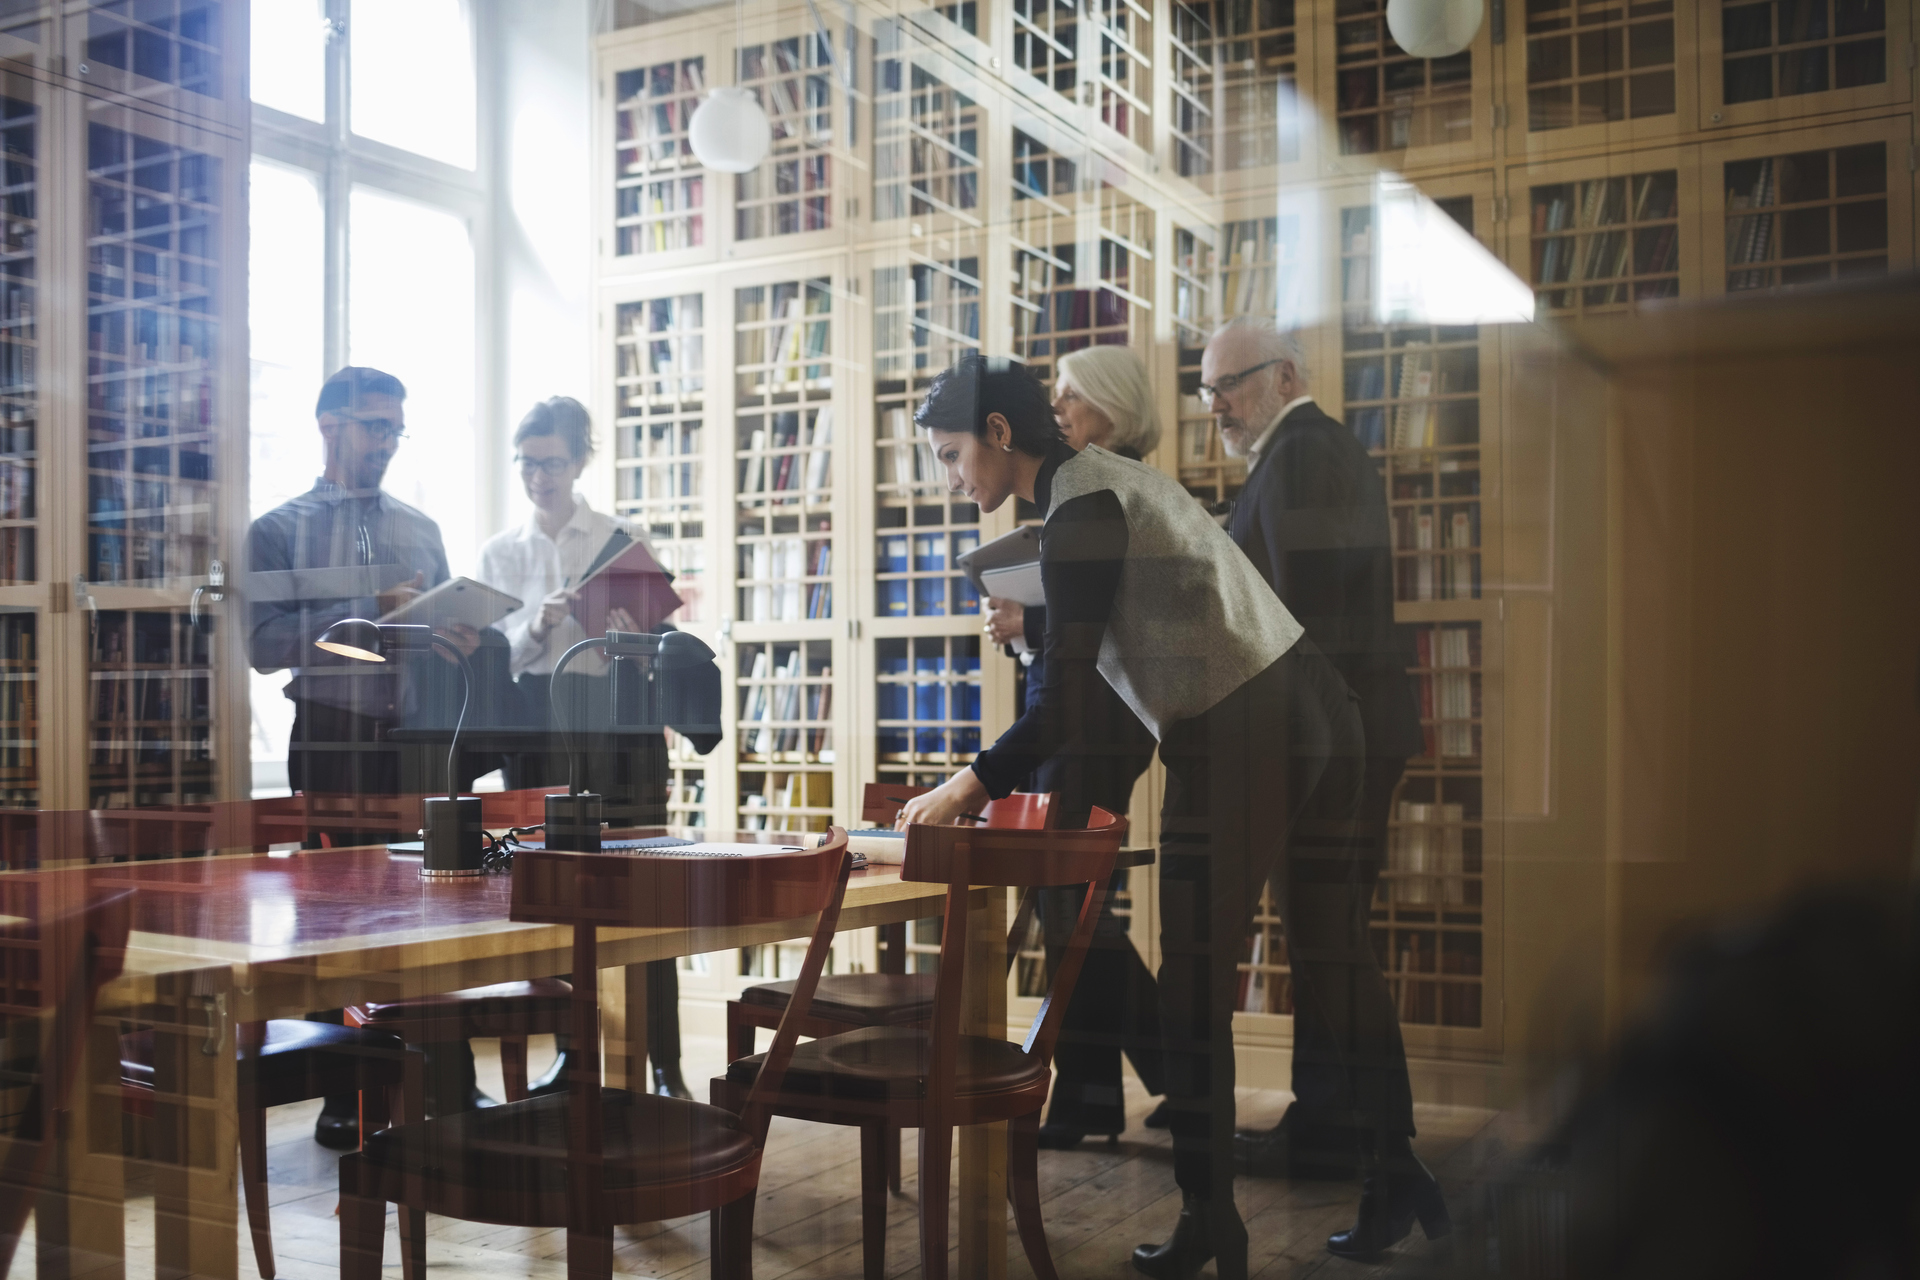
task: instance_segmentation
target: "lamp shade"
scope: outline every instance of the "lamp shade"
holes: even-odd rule
[[[614,631],[608,632],[604,638],[604,653],[611,658],[651,658],[653,670],[662,672],[692,667],[711,661],[715,656],[713,651],[695,636],[685,632],[671,631],[663,634]]]
[[[689,141],[696,156],[706,168],[729,173],[745,173],[755,168],[767,156],[772,140],[771,125],[765,112],[750,91],[736,87],[722,87],[713,90],[694,112],[688,126]]]
[[[387,662],[382,642],[381,629],[376,623],[365,619],[351,618],[339,621],[329,626],[314,643],[320,649],[355,660],[369,662]]]
[[[1386,16],[1389,32],[1402,49],[1415,57],[1429,59],[1448,57],[1464,51],[1472,42],[1484,18],[1484,0],[1388,0]]]
[[[385,662],[392,653],[430,650],[433,642],[432,628],[423,625],[401,624],[379,624],[365,619],[351,618],[332,623],[315,641],[316,647],[358,661]]]

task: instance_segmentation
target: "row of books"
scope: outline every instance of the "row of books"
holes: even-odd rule
[[[980,535],[977,530],[917,534],[885,533],[878,536],[876,570],[882,574],[908,573],[910,563],[914,572],[945,572],[949,565],[948,550],[951,542],[951,563],[957,565],[959,559],[978,547]],[[908,556],[909,542],[912,548],[911,562]]]
[[[1587,180],[1576,184],[1569,183],[1535,187],[1532,191],[1532,234],[1537,237],[1565,231],[1655,222],[1676,217],[1678,209],[1677,171],[1668,170],[1637,175]]]
[[[879,433],[877,476],[881,484],[901,488],[945,483],[944,476],[924,443],[917,439],[907,409],[903,406],[889,406],[881,411],[877,425]]]
[[[830,730],[825,724],[831,717],[832,685],[830,668],[811,674],[804,669],[805,646],[795,646],[780,667],[774,668],[772,652],[763,646],[753,656],[742,715],[743,726],[763,725],[759,729],[748,728],[742,737],[748,751],[764,756],[780,752],[806,752],[823,760],[822,751],[830,748]],[[770,722],[782,722],[785,727],[773,727]],[[814,727],[802,727],[802,722],[810,722]]]
[[[1733,218],[1727,241],[1727,260],[1730,265],[1764,262],[1773,258],[1773,229],[1774,215],[1769,211]],[[1763,209],[1775,204],[1775,159],[1770,157],[1755,162],[1751,185],[1745,189],[1729,190],[1726,201],[1729,212],[1745,209]],[[1747,271],[1730,275],[1729,288],[1733,290],[1763,287],[1767,282],[1767,272]]]
[[[1397,598],[1404,601],[1424,601],[1479,598],[1478,513],[1478,503],[1438,513],[1429,508],[1395,508],[1393,514],[1395,548],[1403,551],[1448,553],[1398,556]]]
[[[807,808],[832,809],[832,776],[830,772],[793,772],[765,774],[766,791],[744,791],[741,800],[744,809],[794,809]]]
[[[740,587],[741,615],[742,621],[787,621],[831,617],[831,584],[826,582],[806,582],[802,579],[826,577],[831,571],[831,540],[821,539],[810,541],[797,537],[751,542],[740,547],[741,573],[751,584]]]
[[[31,672],[10,673],[0,684],[0,768],[32,768],[37,764],[36,737],[38,722],[37,697],[37,680]],[[32,636],[29,630],[25,646],[30,654]],[[14,638],[8,633],[5,638],[10,641]]]
[[[1384,885],[1391,902],[1413,905],[1469,905],[1469,896],[1466,882],[1464,806],[1456,803],[1435,804],[1401,801],[1395,805],[1395,823],[1389,829],[1386,869],[1397,874]]]
[[[1533,283],[1541,285],[1579,281],[1616,279],[1633,274],[1656,274],[1677,272],[1678,223],[1670,223],[1631,233],[1624,229],[1583,236],[1561,236],[1535,241],[1532,251]]]
[[[1471,758],[1478,755],[1478,720],[1480,713],[1480,690],[1473,673],[1477,665],[1477,627],[1469,626],[1422,627],[1416,630],[1417,663],[1421,670],[1416,682],[1425,739],[1424,754],[1428,759]]]
[[[760,307],[751,303],[741,306],[738,361],[741,366],[768,366],[762,381],[775,386],[792,385],[815,375],[816,363],[827,358],[831,327],[826,317],[831,304],[827,289],[809,284],[804,289],[806,308],[802,311],[799,290],[785,291],[776,286],[772,324],[764,327],[747,327],[761,320]]]
[[[877,716],[882,723],[916,721],[924,724],[949,720],[976,724],[980,721],[981,702],[980,685],[975,681],[955,681],[951,683],[923,678],[910,684],[902,680],[890,680],[883,677],[877,684]],[[922,659],[923,667],[930,661]]]
[[[1290,973],[1278,971],[1289,964],[1284,933],[1272,926],[1256,926],[1251,935],[1246,961],[1240,970],[1237,1009],[1242,1012],[1291,1015],[1293,1011]]]
[[[677,185],[683,188],[679,202],[660,199],[649,200],[645,208],[634,214],[644,220],[639,225],[618,226],[616,252],[622,256],[702,247],[705,242],[705,221],[701,212],[703,201],[697,179],[681,179]],[[649,187],[673,187],[676,183],[654,183]]]
[[[1395,929],[1384,970],[1391,980],[1402,975],[1421,976],[1428,975],[1462,977],[1480,977],[1482,968],[1478,949],[1464,944],[1466,935],[1425,929]]]
[[[37,580],[37,533],[34,528],[17,526],[0,530],[0,583],[29,583]]]
[[[832,430],[830,406],[823,406],[814,413],[812,424],[802,435],[802,411],[789,411],[772,414],[772,429],[755,428],[750,431],[744,458],[740,461],[739,491],[741,495],[770,492],[825,491],[830,477]]]

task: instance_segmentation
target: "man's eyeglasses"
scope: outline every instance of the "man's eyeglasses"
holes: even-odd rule
[[[359,424],[365,432],[376,440],[397,442],[405,438],[406,430],[404,422],[385,417],[368,417],[350,413],[344,413],[340,415]]]
[[[1211,385],[1203,383],[1198,386],[1198,394],[1202,404],[1210,407],[1218,397],[1230,395],[1255,373],[1284,362],[1278,358],[1260,363],[1238,372],[1220,377],[1216,383]]]
[[[575,465],[573,459],[560,457],[539,459],[516,455],[514,462],[522,474],[531,474],[537,471],[554,478],[562,476]]]

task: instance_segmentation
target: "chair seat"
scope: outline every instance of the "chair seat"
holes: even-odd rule
[[[495,1197],[565,1197],[567,1186],[569,1097],[555,1093],[491,1108],[454,1113],[418,1124],[394,1127],[366,1137],[362,1150],[363,1163],[388,1176],[422,1176],[434,1183],[483,1191]],[[754,1145],[733,1114],[716,1107],[679,1099],[608,1089],[602,1090],[604,1186],[613,1192],[714,1175],[741,1166],[755,1157]]]
[[[782,1085],[783,1093],[867,1101],[925,1097],[929,1038],[927,1031],[915,1028],[871,1027],[798,1044]],[[963,1035],[959,1040],[955,1079],[957,1095],[982,1095],[1011,1091],[1047,1078],[1046,1062],[1028,1055],[1019,1046],[1003,1040]],[[726,1077],[734,1085],[751,1086],[766,1055],[757,1054],[730,1062]]]
[[[867,1027],[912,1024],[928,1020],[932,1016],[936,977],[931,974],[858,973],[821,976],[809,1012],[813,1018]],[[791,1001],[795,982],[785,981],[748,987],[740,996],[741,1003],[783,1011]]]
[[[241,1068],[254,1070],[261,1106],[271,1106],[354,1090],[373,1083],[398,1078],[405,1046],[401,1038],[386,1031],[293,1019],[275,1019],[266,1021],[264,1039],[257,1053],[243,1049],[238,1055]],[[150,1091],[154,1089],[154,1032],[149,1028],[120,1036],[122,1084]]]
[[[355,1005],[353,1017],[367,1026],[417,1027],[443,1021],[450,1025],[445,1039],[538,1034],[565,1029],[570,1016],[572,985],[558,977],[526,981],[510,982],[394,1001]]]

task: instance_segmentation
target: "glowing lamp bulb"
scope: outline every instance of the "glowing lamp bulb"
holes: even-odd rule
[[[1388,0],[1386,17],[1389,30],[1396,43],[1409,54],[1422,59],[1444,58],[1459,53],[1471,44],[1484,18],[1484,0]]]
[[[767,155],[772,141],[771,126],[766,114],[750,91],[736,87],[724,87],[713,90],[694,112],[689,123],[689,141],[696,156],[705,167],[721,172],[744,173],[753,170]]]

